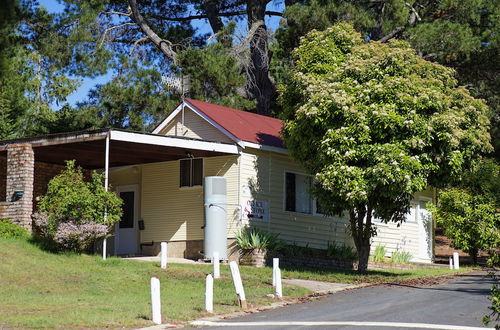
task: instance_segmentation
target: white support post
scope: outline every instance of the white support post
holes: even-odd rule
[[[105,166],[104,181],[105,191],[108,192],[109,180],[109,159],[110,139],[110,135],[109,132],[106,136],[105,145]],[[106,260],[107,256],[107,240],[105,237],[103,240],[103,260]],[[104,223],[106,223],[107,217],[107,211],[105,208],[104,215]]]
[[[453,255],[453,261],[454,269],[457,270],[459,269],[459,256],[458,252],[454,252]]]
[[[276,274],[276,288],[275,293],[277,298],[281,299],[282,297],[282,287],[281,272],[280,268],[277,268],[275,272]]]
[[[161,242],[161,244],[160,263],[162,269],[166,269],[167,267],[167,242]]]
[[[152,319],[153,323],[158,324],[162,324],[161,311],[160,288],[160,282],[158,278],[156,277],[152,277],[151,280],[151,297],[152,315]]]
[[[272,283],[273,287],[276,287],[276,269],[280,268],[279,267],[279,258],[273,258],[273,268],[272,279]]]
[[[214,275],[214,279],[219,279],[220,277],[220,260],[219,253],[217,252],[213,252],[213,264],[214,270],[213,268]]]
[[[212,313],[213,313],[213,284],[214,280],[211,274],[206,275],[206,281],[205,300],[205,308],[207,312]]]
[[[235,261],[231,261],[230,263],[230,267],[233,281],[236,293],[238,297],[240,304],[243,309],[247,309],[247,306],[246,299],[242,282],[238,266],[236,262]]]
[[[449,269],[453,269],[453,260],[451,256],[449,258]]]

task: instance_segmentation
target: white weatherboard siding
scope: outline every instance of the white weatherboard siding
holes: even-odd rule
[[[310,214],[285,211],[285,172],[290,172],[298,174],[304,174],[304,169],[296,162],[291,160],[288,156],[272,152],[246,148],[241,155],[241,201],[242,205],[248,199],[266,201],[269,206],[270,215],[268,220],[250,219],[249,224],[280,234],[280,238],[299,245],[323,249],[327,247],[329,242],[334,242],[353,246],[352,239],[346,228],[348,222],[347,218],[327,217],[314,213],[314,206]],[[380,244],[385,246],[389,256],[397,249],[410,252],[413,257],[412,261],[431,262],[432,253],[427,257],[422,256],[422,229],[418,227],[420,219],[416,218],[413,222],[408,221],[399,227],[394,223],[385,224],[377,223],[378,235],[373,238],[372,250]],[[426,191],[415,195],[417,207],[413,215],[419,210],[418,206],[432,199],[432,191]],[[428,252],[432,252],[432,226],[431,224],[429,235],[431,242],[423,242],[431,245]]]
[[[222,142],[227,143],[232,143],[233,141],[220,131],[190,109],[186,106],[184,109],[184,125],[182,122],[183,115],[182,111],[174,117],[170,123],[157,134],[161,135],[185,137],[195,139],[200,139],[208,141]]]
[[[286,240],[290,243],[295,243],[299,245],[323,249],[327,247],[328,242],[337,242],[351,245],[351,239],[346,230],[346,220],[338,218],[329,218],[319,215],[307,214],[285,211],[284,191],[285,187],[285,171],[303,174],[304,170],[287,156],[272,152],[247,148],[241,155],[241,190],[242,202],[249,198],[256,200],[268,202],[270,213],[269,221],[257,220],[248,220],[251,224],[280,234],[279,238]]]
[[[202,227],[204,222],[203,195],[203,187],[179,187],[179,160],[159,163],[147,164],[142,166],[142,190],[141,217],[145,223],[145,230],[141,231],[141,242],[156,241],[169,241],[202,240],[204,235]],[[238,200],[238,156],[221,156],[204,158],[204,176],[222,176],[226,178],[228,191],[228,232],[233,232],[239,221],[239,217],[237,204]]]
[[[427,202],[431,202],[433,194],[431,190],[426,191],[416,194],[411,204],[411,213],[407,215],[407,220],[398,227],[396,223],[376,223],[378,234],[372,240],[372,253],[378,244],[384,246],[386,251],[386,256],[389,257],[397,250],[410,252],[412,256],[412,261],[419,262],[431,262],[433,257],[433,224],[424,222],[427,220],[421,216]],[[428,233],[423,233],[424,227]]]

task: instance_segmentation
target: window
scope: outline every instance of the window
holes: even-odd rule
[[[180,187],[184,187],[201,186],[203,178],[203,158],[191,158],[189,159],[180,159]]]
[[[311,197],[309,192],[311,184],[311,177],[304,175],[289,172],[285,172],[285,210],[288,211],[303,213],[312,213],[311,207],[312,203]]]

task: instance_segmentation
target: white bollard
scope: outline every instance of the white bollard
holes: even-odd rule
[[[153,323],[158,324],[162,324],[161,311],[160,288],[160,282],[158,278],[156,277],[152,277],[151,280],[151,297],[152,315],[152,319]]]
[[[275,272],[276,274],[276,288],[275,293],[277,298],[282,298],[282,287],[281,272],[280,268],[277,268]]]
[[[213,263],[214,271],[213,269],[214,275],[214,279],[219,279],[220,277],[220,260],[219,253],[217,252],[213,252]]]
[[[105,237],[103,240],[103,249],[102,253],[103,260],[106,260],[107,258],[107,240]]]
[[[167,267],[167,242],[161,242],[161,246],[160,261],[161,267],[162,269],[166,269]]]
[[[449,258],[449,269],[453,269],[453,260],[451,256]]]
[[[211,274],[206,275],[206,281],[205,300],[205,308],[207,312],[212,313],[213,313],[213,282],[214,282],[213,278]]]
[[[237,263],[235,261],[231,261],[230,263],[230,267],[233,281],[235,288],[236,293],[238,296],[240,303],[241,307],[246,310],[247,306],[246,299],[239,270]]]
[[[272,282],[273,287],[276,287],[276,269],[279,268],[279,258],[273,258],[273,272],[272,277],[273,275]]]
[[[459,269],[459,256],[458,252],[454,252],[453,255],[453,261],[454,269],[457,270]]]

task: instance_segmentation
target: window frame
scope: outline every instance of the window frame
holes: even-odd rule
[[[308,213],[296,211],[287,210],[286,206],[287,200],[287,190],[286,181],[287,173],[309,177],[311,181],[311,185],[313,185],[315,181],[314,176],[298,171],[284,169],[283,174],[283,212],[293,214],[297,214],[315,216],[320,216],[324,217],[327,215],[317,212],[317,205],[316,207],[317,200],[311,195],[310,191],[307,192],[309,196],[310,208],[310,212]]]
[[[178,163],[179,165],[178,175],[179,183],[178,185],[179,189],[187,189],[198,188],[203,187],[203,180],[205,176],[205,158],[201,157],[195,157],[193,158],[181,158]],[[186,161],[187,160],[191,161],[190,162],[190,179],[189,181],[190,185],[181,185],[181,165],[182,161]],[[198,160],[196,159],[201,159],[201,184],[197,185],[193,185],[193,167],[193,160]]]

